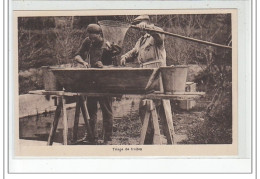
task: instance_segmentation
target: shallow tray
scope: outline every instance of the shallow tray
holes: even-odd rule
[[[150,89],[145,89],[150,78],[152,74],[157,68],[107,68],[97,69],[91,68],[87,69],[75,68],[50,68],[58,82],[61,86],[65,88],[65,91],[76,92],[101,92],[124,93],[136,94],[141,93],[148,93],[154,91],[153,89],[149,88]]]

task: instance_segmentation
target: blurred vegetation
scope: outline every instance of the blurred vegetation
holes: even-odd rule
[[[70,63],[75,52],[79,47],[82,41],[86,36],[86,26],[91,23],[96,23],[101,20],[114,20],[128,22],[130,23],[136,16],[89,16],[85,17],[77,16],[71,17],[20,17],[18,20],[18,24],[19,66],[19,70],[26,70],[30,68],[38,68],[44,65],[53,65],[66,63]],[[231,40],[231,14],[223,14],[191,15],[156,15],[150,16],[153,23],[166,31],[189,37],[227,45]],[[231,65],[231,53],[227,50],[222,49],[196,43],[168,36],[166,36],[165,43],[167,54],[167,62],[169,65],[174,64],[205,64],[210,65],[214,60],[214,63],[225,64]],[[129,29],[124,40],[123,53],[131,49],[135,44],[140,35],[139,31],[133,29]]]
[[[96,23],[101,20],[114,20],[128,22],[130,23],[136,16],[90,16],[84,17],[80,16],[68,17],[19,17],[18,22],[18,54],[19,60],[19,94],[27,93],[30,90],[43,89],[40,66],[45,66],[58,65],[71,63],[75,53],[86,36],[86,26],[91,23]],[[167,65],[190,64],[194,64],[198,65],[204,70],[196,75],[194,80],[198,85],[198,89],[205,91],[211,102],[207,108],[206,115],[206,119],[223,124],[228,132],[232,126],[232,61],[231,50],[222,49],[172,37],[166,35],[165,44],[167,55]],[[206,41],[227,45],[232,45],[231,26],[231,14],[176,14],[172,15],[154,15],[150,16],[151,22],[169,32]],[[134,29],[129,29],[125,37],[122,54],[133,48],[136,42],[140,36],[140,32]],[[196,132],[199,138],[199,125],[196,131],[191,132],[193,139],[196,139]],[[202,129],[206,126],[200,126]]]

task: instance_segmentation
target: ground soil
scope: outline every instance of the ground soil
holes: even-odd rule
[[[137,99],[123,99],[123,101],[114,101],[113,105],[114,109],[115,119],[114,117],[112,144],[115,145],[138,145],[140,136],[141,128],[141,122],[139,118],[138,112],[138,108],[139,102]],[[202,101],[197,103],[197,108],[188,111],[186,110],[181,110],[177,108],[174,108],[173,122],[175,131],[175,141],[179,144],[185,143],[185,140],[188,140],[188,136],[189,130],[193,127],[201,124],[204,122],[203,113],[205,110],[206,103]],[[36,116],[21,118],[19,124],[20,132],[19,130],[20,139],[35,141],[47,141],[52,121],[54,116],[53,112],[44,114],[40,114]],[[72,135],[73,121],[75,110],[74,108],[68,110],[69,144],[73,144],[72,139]],[[62,133],[63,127],[62,120],[60,120],[54,141],[54,142],[59,143],[63,143]],[[84,121],[81,114],[80,118],[78,132],[78,139],[84,138],[85,133],[85,128]],[[102,143],[102,114],[100,110],[98,113],[98,138],[101,145]],[[163,144],[166,144],[166,138],[163,134],[161,137]],[[75,143],[80,145],[90,143]],[[164,132],[161,130],[161,135]],[[162,128],[160,125],[160,129]]]

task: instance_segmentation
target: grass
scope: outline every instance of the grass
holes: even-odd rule
[[[182,140],[182,144],[232,144],[232,128],[231,126],[224,123],[220,123],[215,121],[207,120],[206,120],[202,123],[200,123],[191,127],[188,131],[187,136],[188,134],[188,139],[183,141]]]

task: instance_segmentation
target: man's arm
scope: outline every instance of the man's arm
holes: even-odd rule
[[[148,30],[146,30],[147,33],[151,35],[154,39],[155,45],[157,45],[159,47],[163,45],[165,36],[166,35],[162,34],[152,31],[148,31],[150,30],[149,29],[153,30],[163,31],[164,30],[158,27],[153,24],[147,24],[146,22],[142,22],[136,25],[136,26],[140,28],[142,30],[148,29]]]
[[[132,59],[136,58],[137,54],[138,54],[138,50],[140,45],[140,38],[135,45],[135,46],[134,48],[123,55],[122,54],[121,59],[120,61],[121,65],[125,65],[126,62],[131,60]]]
[[[87,38],[86,38],[81,45],[81,46],[77,52],[76,51],[76,56],[74,57],[74,61],[83,65],[86,67],[90,67],[89,66],[88,62],[85,62],[83,58],[84,58],[84,54],[87,50],[88,52],[88,49],[90,45],[90,40]]]
[[[87,67],[88,69],[89,65],[89,64],[83,60],[81,56],[79,55],[78,55],[74,57],[74,61],[76,61],[76,62],[81,64],[85,66],[83,67]]]
[[[128,62],[131,58],[132,60],[137,54],[137,49],[135,46],[134,48],[123,55],[122,54],[121,58],[125,58]]]
[[[158,46],[162,46],[164,42],[165,36],[166,35],[162,34],[152,31],[148,31],[147,33],[149,33],[154,39],[155,44]],[[154,30],[162,31],[164,30],[160,28],[156,26],[155,27],[152,23],[152,25],[148,25],[148,27],[146,28]]]

